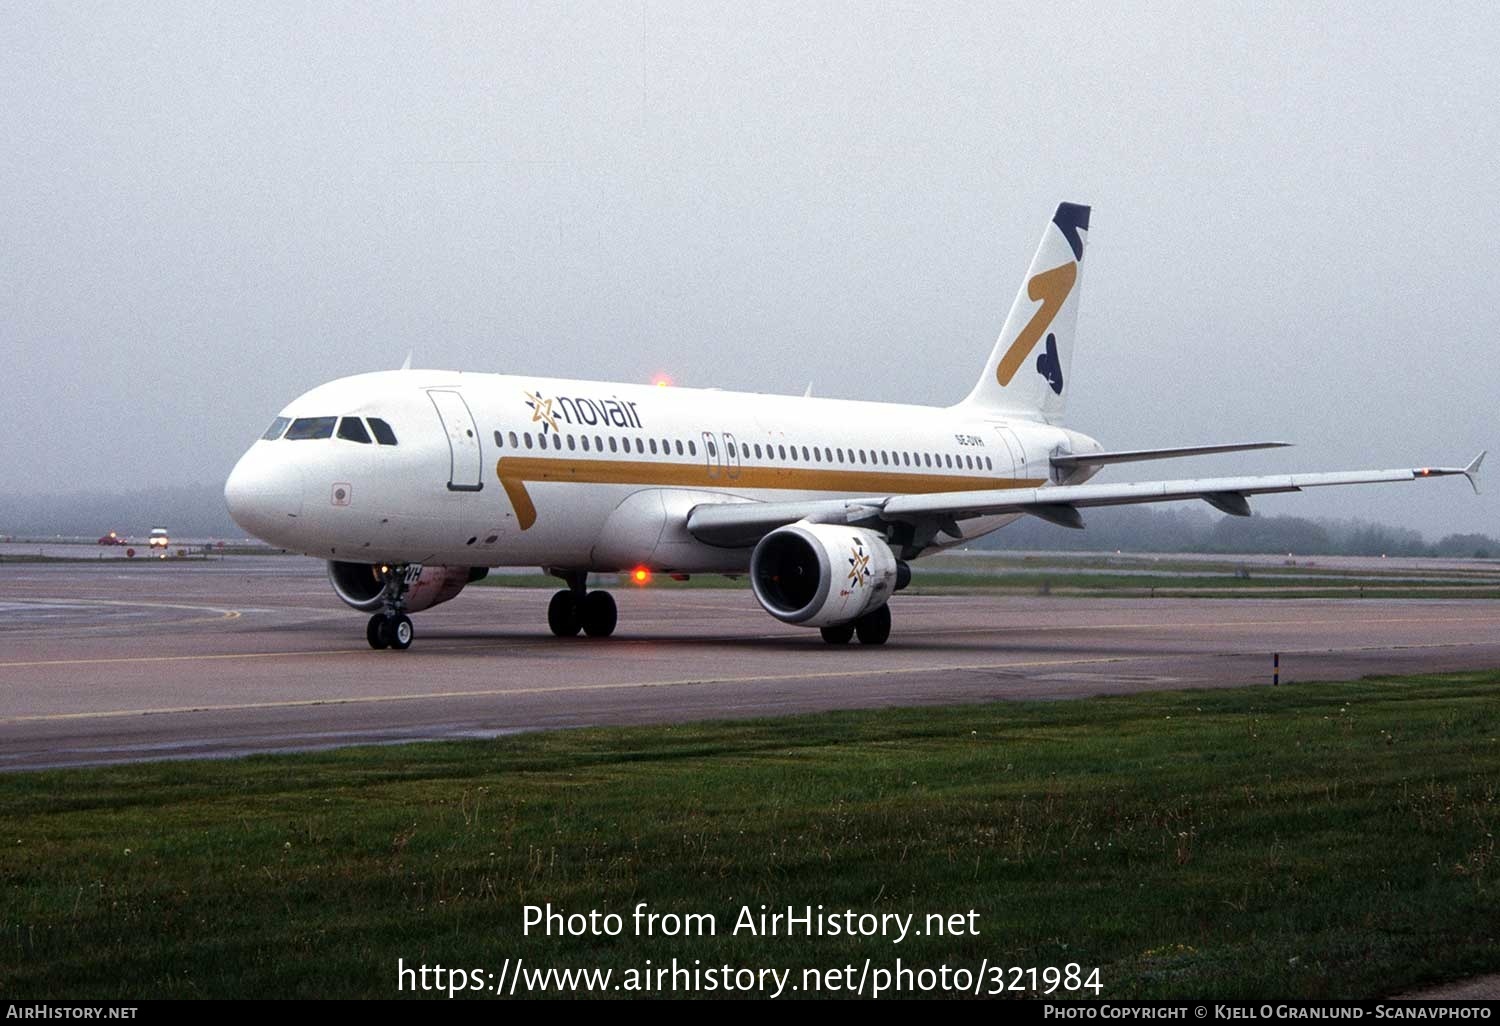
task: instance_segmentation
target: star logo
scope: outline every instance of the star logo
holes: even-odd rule
[[[554,412],[552,408],[554,400],[550,398],[544,399],[539,394],[527,392],[526,397],[527,405],[533,410],[532,423],[539,423],[543,425],[542,430],[544,435],[549,428],[553,433],[559,430]]]
[[[870,555],[864,552],[862,543],[855,541],[854,553],[849,560],[850,568],[847,578],[850,583],[851,588],[857,588],[866,583],[871,576],[869,567]]]

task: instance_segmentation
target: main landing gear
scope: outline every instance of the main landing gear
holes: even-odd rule
[[[557,637],[573,637],[581,631],[589,637],[608,637],[614,632],[618,618],[617,607],[613,596],[607,591],[587,591],[587,572],[579,571],[553,572],[563,578],[570,587],[554,593],[548,607],[548,626]]]
[[[414,636],[414,630],[411,618],[404,613],[405,595],[409,585],[407,566],[381,568],[384,589],[382,596],[383,610],[371,616],[367,626],[367,641],[372,648],[377,650],[388,649],[403,651],[411,646]]]
[[[850,623],[820,628],[824,642],[838,645],[847,644],[857,635],[861,644],[875,646],[882,645],[888,640],[891,631],[892,617],[888,606],[882,606]]]

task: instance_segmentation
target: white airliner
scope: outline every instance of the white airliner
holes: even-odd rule
[[[1074,338],[1089,207],[1064,203],[1049,223],[993,351],[970,395],[953,407],[931,407],[506,375],[406,369],[346,377],[315,388],[291,402],[235,466],[224,491],[231,515],[246,531],[272,544],[326,559],[334,592],[353,608],[371,613],[366,636],[374,648],[406,649],[413,639],[410,613],[449,600],[493,566],[541,566],[567,583],[548,605],[548,625],[558,636],[610,636],[616,625],[617,607],[609,591],[587,591],[589,572],[749,574],[755,598],[777,620],[820,630],[829,643],[882,644],[891,630],[890,598],[910,581],[909,560],[980,537],[1026,514],[1076,528],[1086,507],[1200,499],[1229,514],[1249,515],[1248,495],[1462,474],[1475,486],[1482,453],[1469,466],[1086,484],[1100,469],[1114,464],[1280,446],[1277,441],[1115,452],[1061,425]]]

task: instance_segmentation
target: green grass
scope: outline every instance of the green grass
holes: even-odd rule
[[[1500,827],[1500,672],[1085,700],[845,713],[721,724],[541,733],[490,741],[343,750],[331,753],[0,776],[0,997],[395,996],[395,961],[491,968],[518,954],[535,966],[640,966],[646,958],[785,967],[892,964],[1100,965],[1105,997],[1369,997],[1500,968],[1495,834]],[[822,905],[866,912],[979,912],[979,938],[880,941],[752,939],[521,938],[522,904],[627,913],[640,900],[659,912],[715,912],[726,929],[740,905]]]

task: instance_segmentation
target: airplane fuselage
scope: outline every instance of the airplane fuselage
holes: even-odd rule
[[[1046,423],[948,408],[490,374],[405,370],[350,376],[316,388],[290,403],[277,419],[281,432],[256,442],[234,470],[227,493],[256,496],[247,530],[279,546],[331,560],[487,567],[531,565],[612,572],[642,566],[667,573],[745,572],[751,547],[718,547],[692,538],[682,527],[688,511],[704,503],[773,502],[1036,487],[1061,482],[1048,460],[1055,454],[1099,451],[1093,439]],[[939,535],[924,551],[961,543],[1016,519],[1012,514],[963,520],[960,535]],[[382,444],[373,421],[387,425],[396,444]]]

